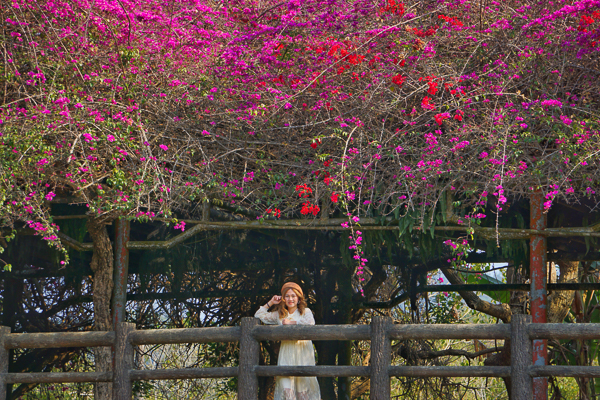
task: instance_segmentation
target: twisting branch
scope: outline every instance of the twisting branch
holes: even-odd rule
[[[506,323],[510,322],[512,313],[509,306],[506,304],[502,304],[496,305],[482,299],[473,292],[469,291],[458,291],[459,295],[463,298],[468,307],[474,310],[479,311],[491,316],[499,319]],[[439,268],[451,284],[464,284],[465,282],[456,271],[446,268]]]

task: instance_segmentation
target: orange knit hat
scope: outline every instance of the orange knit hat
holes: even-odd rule
[[[285,282],[281,290],[282,296],[284,296],[286,292],[290,289],[294,289],[296,290],[303,295],[303,292],[300,286],[297,284],[293,282]]]

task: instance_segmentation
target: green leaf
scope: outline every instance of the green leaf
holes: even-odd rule
[[[584,240],[586,247],[586,251],[585,255],[587,255],[591,247],[591,238],[585,235]]]
[[[501,284],[505,282],[492,277],[483,273],[479,274],[469,273],[465,273],[466,277],[466,282],[469,284]],[[482,291],[482,293],[488,296],[496,301],[506,304],[510,301],[510,292],[504,291]]]

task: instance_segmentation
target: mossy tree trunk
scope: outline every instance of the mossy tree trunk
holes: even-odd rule
[[[95,330],[102,331],[112,330],[110,306],[113,288],[113,276],[114,256],[112,244],[109,237],[105,221],[97,219],[89,218],[87,225],[88,231],[93,243],[93,251],[91,263],[91,268],[93,272],[93,297],[95,322],[94,326]],[[96,370],[100,372],[109,371],[112,369],[112,352],[110,348],[106,348],[100,347],[95,349],[95,356]],[[110,400],[112,395],[112,383],[99,383],[95,385],[94,396],[95,400]]]

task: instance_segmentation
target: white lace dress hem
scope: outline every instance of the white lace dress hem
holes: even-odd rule
[[[319,384],[316,377],[276,377],[274,400],[321,400]],[[278,360],[278,365],[283,365],[296,366],[300,365],[307,366],[315,366],[315,361],[314,350],[312,341],[308,340],[300,340],[296,341],[282,341],[280,348]],[[267,307],[262,307],[256,312],[255,317],[260,319],[264,324],[273,324],[282,325],[278,312],[268,312]],[[313,313],[306,307],[302,316],[298,310],[286,317],[300,325],[315,325]]]

